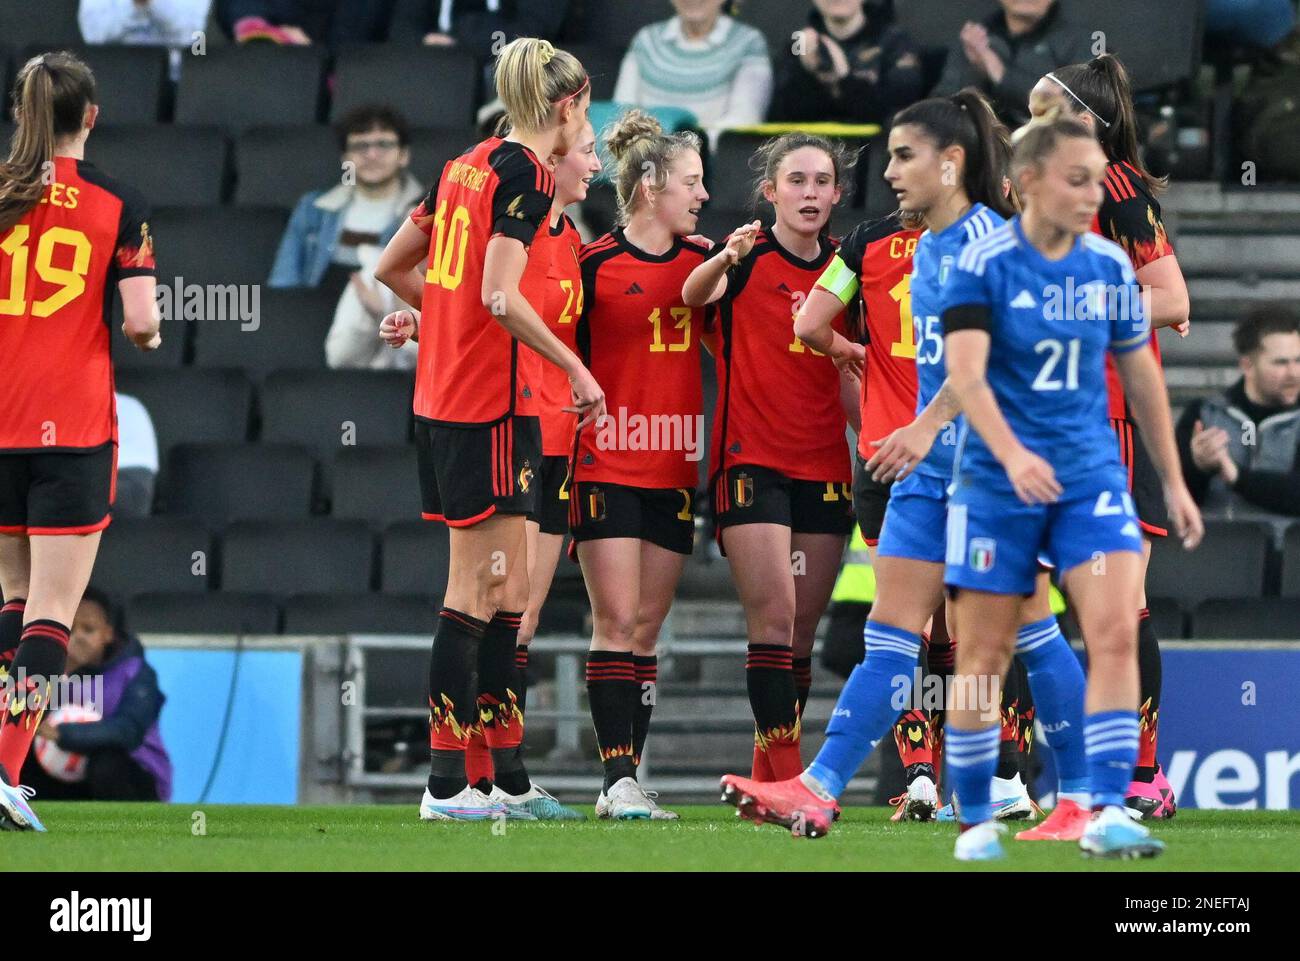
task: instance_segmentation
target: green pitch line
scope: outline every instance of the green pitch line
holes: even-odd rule
[[[720,806],[673,806],[683,816],[681,822],[504,823],[495,834],[490,823],[419,823],[416,805],[291,807],[48,802],[37,807],[50,833],[0,833],[1,861],[47,865],[61,871],[114,870],[309,870],[686,870],[1085,870],[1270,871],[1293,870],[1300,861],[1300,811],[1184,811],[1154,829],[1170,846],[1165,855],[1152,861],[1119,864],[1085,861],[1073,844],[1008,842],[1009,858],[999,865],[958,865],[951,856],[955,828],[950,824],[890,824],[885,808],[851,808],[826,839],[795,839],[779,829],[738,822],[731,808]]]

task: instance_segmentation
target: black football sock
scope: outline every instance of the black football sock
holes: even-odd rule
[[[479,650],[479,711],[487,744],[491,750],[496,784],[506,793],[516,797],[525,793],[531,788],[522,753],[524,717],[518,706],[519,671],[516,665],[517,636],[523,613],[499,611],[487,626]]]
[[[24,624],[20,642],[10,666],[13,682],[7,693],[10,700],[0,720],[0,763],[12,779],[20,777],[35,731],[48,704],[48,699],[64,670],[70,631],[68,627],[53,620],[40,619]]]
[[[812,681],[812,657],[792,657],[792,669],[795,683],[799,715],[803,716],[810,693]]]
[[[996,776],[1002,779],[1012,779],[1020,773],[1020,755],[1019,706],[1024,686],[1021,671],[1014,659],[1003,681],[1000,709],[1001,729]]]
[[[1034,745],[1034,726],[1036,711],[1026,665],[1021,658],[1017,656],[1013,658],[1013,669],[1017,671],[1020,679],[1020,693],[1017,710],[1018,734],[1018,758],[1023,782],[1028,787],[1032,782],[1032,753]]]
[[[476,663],[479,645],[487,625],[483,620],[445,606],[440,612],[431,654],[428,684],[431,762],[427,787],[433,798],[446,799],[459,794],[468,784],[465,774],[465,750],[471,730],[478,722]]]
[[[633,736],[633,706],[638,689],[631,652],[590,651],[587,658],[586,679],[589,703],[604,773],[604,789],[608,790],[612,785],[623,778],[636,776],[636,769]]]
[[[21,638],[25,605],[25,599],[15,598],[5,602],[0,609],[0,677],[4,676],[15,655]]]
[[[1157,768],[1158,731],[1162,684],[1162,660],[1158,641],[1148,610],[1144,608],[1139,611],[1138,648],[1139,686],[1139,716],[1140,734],[1138,758],[1133,780],[1149,783],[1154,780]]]
[[[797,694],[792,666],[792,648],[782,645],[750,643],[747,648],[746,671],[746,686],[755,721],[758,745],[766,754],[775,780],[781,781],[798,776],[802,769],[799,751],[800,732]]]
[[[646,741],[657,696],[657,656],[632,655],[632,659],[636,683],[635,698],[633,706],[633,747],[635,764],[639,766]]]

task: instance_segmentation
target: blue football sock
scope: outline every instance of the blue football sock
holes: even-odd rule
[[[1000,726],[996,725],[980,730],[960,730],[949,726],[945,733],[944,764],[959,802],[961,823],[970,825],[992,820],[991,787],[997,768],[1000,738]]]
[[[1076,795],[1089,791],[1087,760],[1084,748],[1083,722],[1086,681],[1081,665],[1062,633],[1054,616],[1038,622],[1022,626],[1018,631],[1015,652],[1025,664],[1039,720],[1043,725],[1046,743],[1053,749],[1059,781],[1059,792]]]
[[[868,621],[864,630],[866,659],[854,669],[840,695],[828,727],[826,741],[807,772],[837,799],[877,742],[887,731],[910,698],[921,641],[920,635],[878,622]]]
[[[1136,763],[1139,743],[1139,724],[1136,710],[1116,710],[1093,713],[1085,716],[1084,725],[1087,765],[1094,809],[1109,806],[1123,806]]]

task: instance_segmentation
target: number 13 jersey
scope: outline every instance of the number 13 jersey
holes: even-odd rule
[[[497,236],[511,237],[529,247],[548,228],[555,183],[547,166],[522,144],[491,137],[446,164],[439,181],[410,217],[431,239],[421,310],[421,331],[413,412],[420,419],[447,426],[489,426],[514,415],[536,415],[541,383],[541,359],[518,342],[483,303],[482,290],[488,241]]]

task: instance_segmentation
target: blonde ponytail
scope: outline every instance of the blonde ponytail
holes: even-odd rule
[[[536,38],[520,37],[508,44],[499,54],[495,68],[495,79],[497,90],[513,128],[528,133],[544,130],[550,123],[554,107],[582,93],[588,86],[588,76],[581,64],[572,54],[555,47],[548,41]]]

